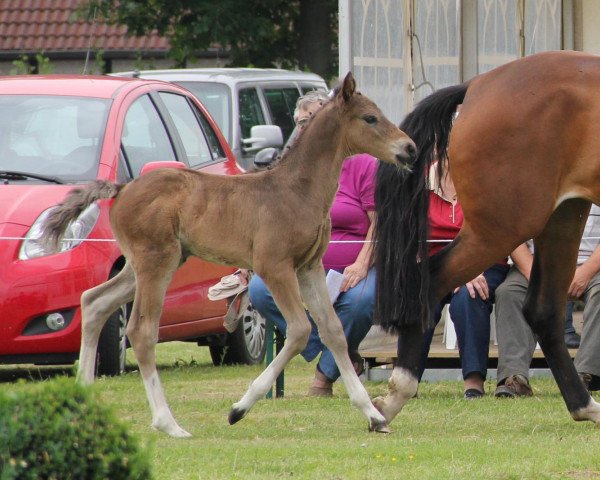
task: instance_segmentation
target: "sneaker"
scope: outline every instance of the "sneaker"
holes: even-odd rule
[[[564,337],[567,348],[571,349],[575,349],[579,348],[580,344],[581,338],[579,334],[575,332],[568,332],[570,333],[565,333]]]
[[[522,375],[518,374],[510,376],[505,379],[504,384],[498,385],[495,392],[495,397],[502,398],[513,398],[516,396],[532,396],[533,392],[526,377]]]

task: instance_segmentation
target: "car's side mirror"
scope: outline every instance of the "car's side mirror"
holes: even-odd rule
[[[279,126],[273,125],[256,125],[251,128],[250,138],[241,139],[244,145],[244,150],[247,152],[255,152],[262,149],[270,147],[279,148],[283,147],[283,135]]]
[[[268,147],[259,151],[255,156],[254,160],[254,164],[256,168],[262,169],[267,167],[275,161],[279,153],[278,149],[272,147]]]

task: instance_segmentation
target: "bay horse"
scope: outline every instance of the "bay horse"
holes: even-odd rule
[[[563,325],[568,288],[573,277],[583,228],[592,203],[600,204],[600,57],[565,51],[537,54],[517,60],[480,75],[463,84],[441,89],[420,102],[399,126],[416,142],[418,154],[411,173],[379,166],[376,193],[377,223],[375,251],[379,282],[375,316],[387,330],[399,333],[398,354],[388,386],[388,396],[375,398],[374,403],[389,423],[416,393],[423,331],[433,326],[429,312],[446,293],[472,279],[527,240],[534,239],[534,261],[523,312],[542,349],[572,418],[600,423],[600,404],[594,401],[580,380],[564,343]],[[448,163],[464,215],[464,222],[459,234],[446,248],[429,259],[427,252],[427,195],[426,172],[437,158]],[[454,114],[461,103],[460,112],[453,125]]]
[[[176,269],[191,255],[221,264],[251,269],[263,278],[288,324],[287,337],[284,347],[271,364],[254,380],[241,400],[233,405],[229,415],[229,424],[239,421],[268,390],[288,362],[304,348],[311,330],[303,302],[318,326],[323,341],[332,351],[351,401],[367,417],[370,431],[389,432],[385,418],[373,405],[348,356],[347,345],[341,324],[329,300],[321,258],[328,245],[331,227],[329,213],[338,185],[343,159],[357,153],[368,153],[401,169],[411,163],[416,153],[413,141],[388,120],[374,103],[356,91],[354,78],[348,74],[337,94],[320,109],[276,166],[269,170],[228,177],[203,173],[187,169],[158,168],[123,186],[101,181],[71,192],[46,223],[44,235],[50,245],[56,245],[66,225],[91,203],[100,199],[115,199],[110,211],[111,228],[127,263],[113,279],[82,293],[82,338],[78,379],[85,384],[93,382],[96,349],[100,332],[110,314],[120,306],[134,300],[126,334],[136,355],[152,414],[152,426],[176,438],[191,435],[178,425],[169,408],[156,370],[155,349],[165,292]]]

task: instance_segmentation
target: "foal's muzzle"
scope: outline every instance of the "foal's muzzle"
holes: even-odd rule
[[[408,167],[412,166],[416,158],[417,154],[417,150],[416,146],[412,140],[401,140],[398,151],[395,156],[398,163],[404,166]]]

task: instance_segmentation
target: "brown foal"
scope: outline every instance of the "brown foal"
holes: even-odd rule
[[[388,120],[374,103],[356,91],[354,78],[348,73],[339,91],[313,118],[279,164],[270,170],[231,177],[212,175],[185,169],[157,169],[124,186],[101,182],[73,191],[55,211],[46,228],[47,239],[56,242],[65,225],[90,203],[102,198],[116,198],[109,214],[114,235],[127,261],[123,270],[111,280],[82,294],[82,341],[78,379],[84,383],[92,383],[99,334],[109,315],[121,305],[133,300],[133,307],[126,331],[138,361],[152,413],[152,427],[176,437],[190,436],[176,422],[166,402],[155,364],[155,348],[165,293],[175,270],[191,255],[222,264],[252,269],[264,279],[288,324],[286,344],[275,359],[250,386],[240,401],[234,404],[229,415],[231,425],[241,419],[259,399],[263,398],[285,365],[305,347],[311,329],[303,304],[307,306],[325,343],[333,353],[351,401],[367,417],[370,430],[388,432],[387,421],[374,406],[352,367],[342,327],[328,298],[321,258],[327,247],[330,236],[330,210],[338,185],[338,179],[344,159],[353,154],[365,152],[401,168],[410,168],[416,151],[412,140]]]

